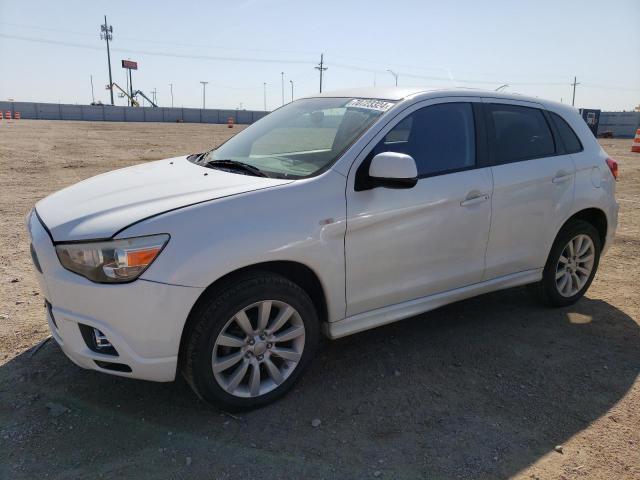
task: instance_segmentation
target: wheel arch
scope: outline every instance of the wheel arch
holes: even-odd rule
[[[601,244],[601,248],[604,248],[607,236],[608,222],[606,214],[602,209],[595,207],[590,207],[577,211],[572,215],[560,226],[548,247],[546,251],[546,256],[544,260],[546,262],[549,256],[557,238],[560,233],[567,225],[576,220],[582,220],[592,225],[598,232]]]
[[[598,232],[602,246],[603,248],[606,241],[608,225],[608,222],[606,214],[601,208],[591,207],[579,211],[575,213],[568,219],[563,224],[559,231],[561,231],[566,225],[575,220],[581,220],[591,224]]]
[[[195,314],[210,297],[218,293],[237,279],[251,272],[266,272],[278,274],[297,284],[309,295],[316,309],[320,322],[325,323],[328,318],[326,294],[318,275],[308,266],[296,261],[267,261],[246,266],[227,273],[210,284],[200,295],[192,307],[182,330],[179,349],[179,368],[182,363],[182,357],[185,350],[184,346],[194,324]]]

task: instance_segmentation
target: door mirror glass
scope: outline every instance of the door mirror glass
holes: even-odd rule
[[[372,182],[372,186],[381,186],[389,188],[410,188],[416,185],[418,178],[417,168],[414,160],[410,155],[394,152],[383,152],[374,156],[369,167],[369,176]]]

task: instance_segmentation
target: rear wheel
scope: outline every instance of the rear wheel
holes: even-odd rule
[[[313,356],[318,342],[319,328],[317,314],[310,298],[300,287],[282,276],[266,272],[251,274],[235,281],[217,294],[195,314],[193,327],[185,345],[186,352],[183,361],[183,369],[188,382],[200,397],[223,408],[231,410],[255,408],[274,401],[289,390],[305,369]]]
[[[579,220],[575,220],[565,226],[559,233],[554,243],[544,269],[542,281],[536,286],[543,302],[552,306],[564,306],[572,304],[581,298],[589,287],[594,277],[598,267],[601,249],[600,237],[596,229],[589,223]]]

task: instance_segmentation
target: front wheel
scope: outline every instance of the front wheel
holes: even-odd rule
[[[544,303],[553,306],[566,306],[574,303],[582,297],[592,282],[598,267],[601,250],[601,244],[600,237],[596,229],[589,223],[579,220],[575,220],[563,227],[559,233],[553,245],[543,272],[543,279],[537,286],[540,296]]]
[[[311,299],[298,285],[279,275],[264,272],[251,274],[234,282],[214,296],[209,303],[195,313],[194,325],[185,345],[186,350],[183,368],[186,379],[199,396],[212,403],[229,410],[251,409],[268,404],[286,393],[300,376],[314,355],[319,337],[318,317]]]

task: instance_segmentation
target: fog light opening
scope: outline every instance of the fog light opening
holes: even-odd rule
[[[107,338],[105,334],[98,329],[93,327],[93,332],[95,344],[98,350],[107,349],[113,349],[112,345]]]
[[[88,348],[94,352],[106,355],[118,356],[118,353],[105,334],[97,328],[82,324],[78,324],[80,330],[83,338]]]

